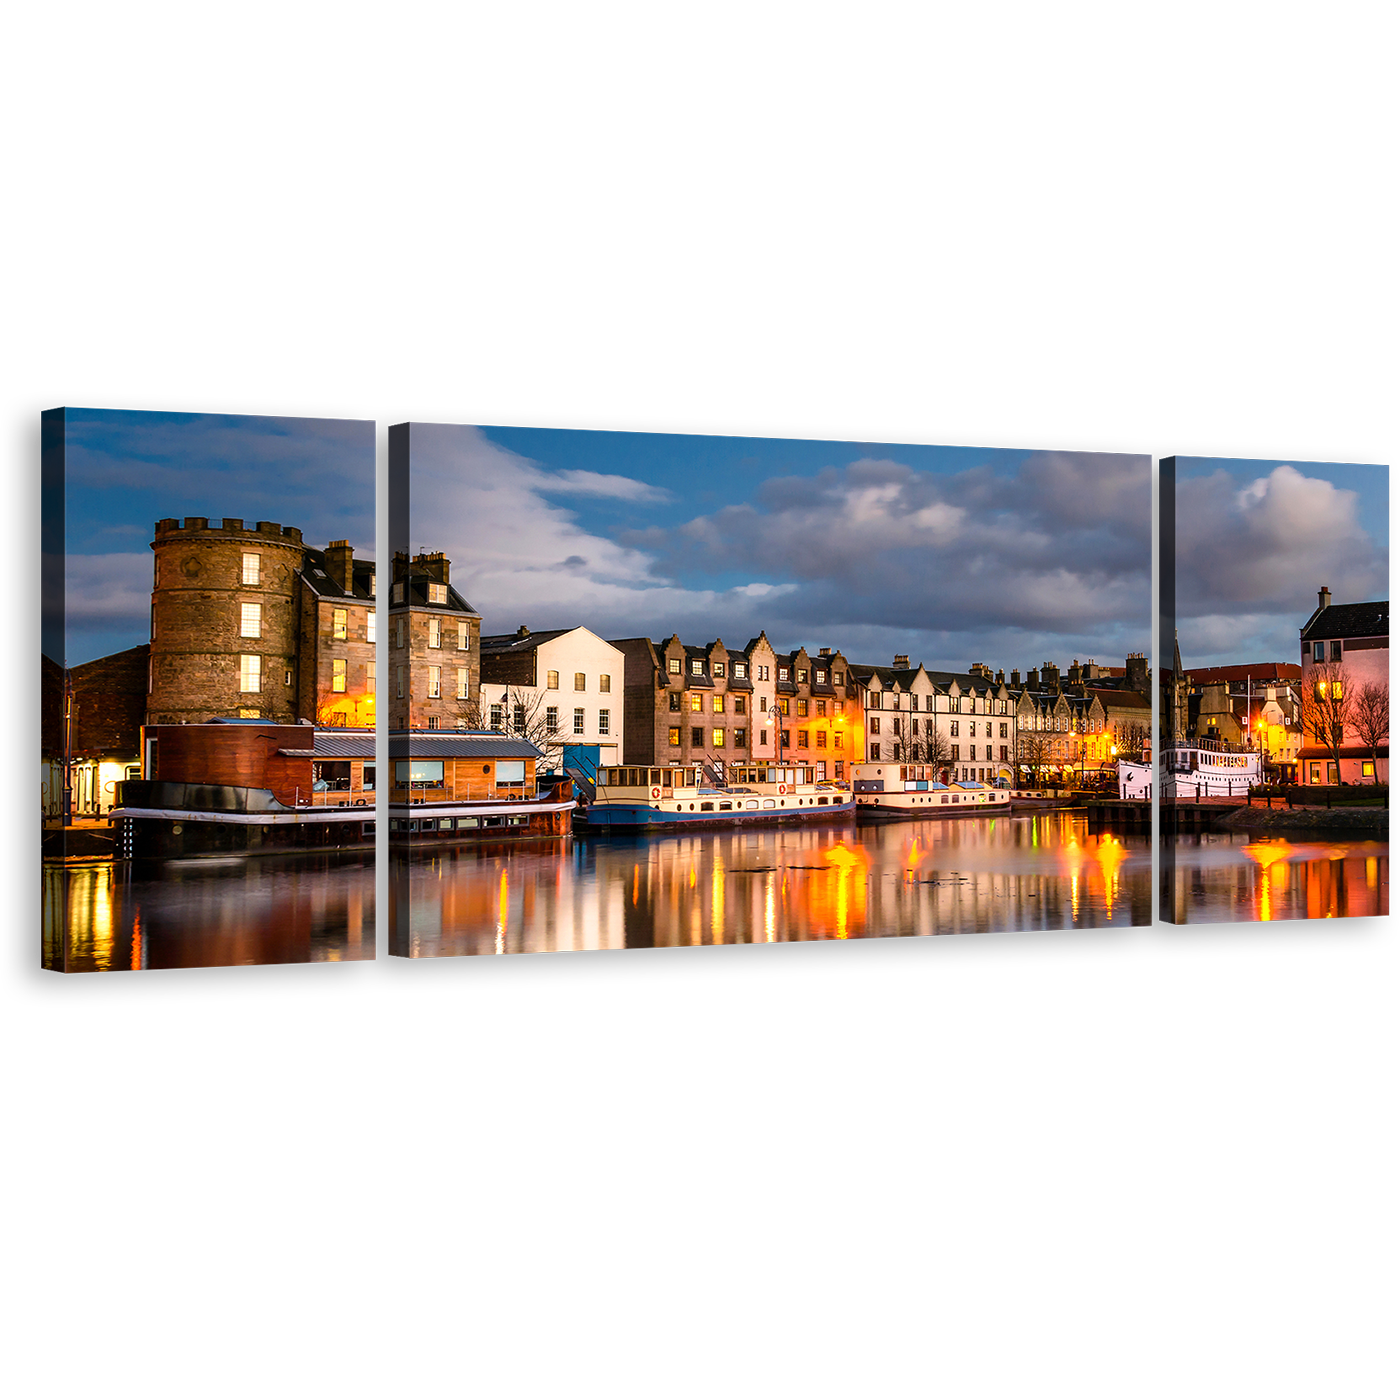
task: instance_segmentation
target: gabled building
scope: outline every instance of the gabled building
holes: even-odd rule
[[[1308,696],[1340,667],[1339,677],[1354,695],[1369,683],[1388,685],[1388,600],[1333,605],[1329,588],[1323,587],[1318,593],[1318,606],[1300,630],[1303,696]],[[1348,717],[1343,727],[1339,773],[1331,750],[1319,743],[1315,735],[1307,733],[1298,755],[1300,782],[1309,785],[1388,782],[1388,743],[1379,746],[1374,757],[1355,726],[1354,717]]]

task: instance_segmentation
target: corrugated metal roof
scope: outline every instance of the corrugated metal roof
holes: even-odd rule
[[[319,758],[364,758],[373,759],[375,755],[375,735],[371,733],[358,733],[338,731],[316,731],[314,755]]]
[[[543,752],[527,740],[494,733],[450,734],[416,731],[410,734],[398,733],[390,737],[390,755],[395,758],[436,758],[455,757],[478,758],[541,758]]]

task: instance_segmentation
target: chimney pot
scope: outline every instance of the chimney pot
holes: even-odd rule
[[[1318,602],[1319,610],[1324,609],[1330,606],[1331,599],[1330,590],[1325,586],[1319,589],[1318,598]]]

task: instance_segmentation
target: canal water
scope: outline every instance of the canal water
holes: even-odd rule
[[[107,862],[44,868],[44,963],[74,971],[93,971],[372,959],[375,955],[374,862],[370,853],[323,854],[179,861],[135,865]]]
[[[1164,871],[1164,917],[1175,923],[1197,923],[1352,917],[1388,913],[1388,842],[1311,838],[1296,839],[1264,838],[1244,832],[1221,832],[1176,838],[1173,868]]]
[[[394,952],[421,956],[724,944],[1119,926],[1151,922],[1152,876],[1147,837],[1089,833],[1085,819],[1067,811],[1032,815],[796,828],[731,829],[466,847],[406,857],[408,920],[396,920]]]

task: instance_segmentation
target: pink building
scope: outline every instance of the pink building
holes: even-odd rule
[[[1341,663],[1354,690],[1372,681],[1388,683],[1388,600],[1332,605],[1330,589],[1319,589],[1318,608],[1301,630],[1302,683],[1305,693],[1313,683],[1311,676],[1317,666],[1328,663]],[[1308,734],[1299,756],[1299,782],[1309,785],[1388,782],[1388,745],[1378,749],[1376,761],[1377,772],[1373,772],[1371,752],[1362,743],[1359,735],[1349,726],[1344,730],[1340,774],[1336,773],[1331,753]]]

